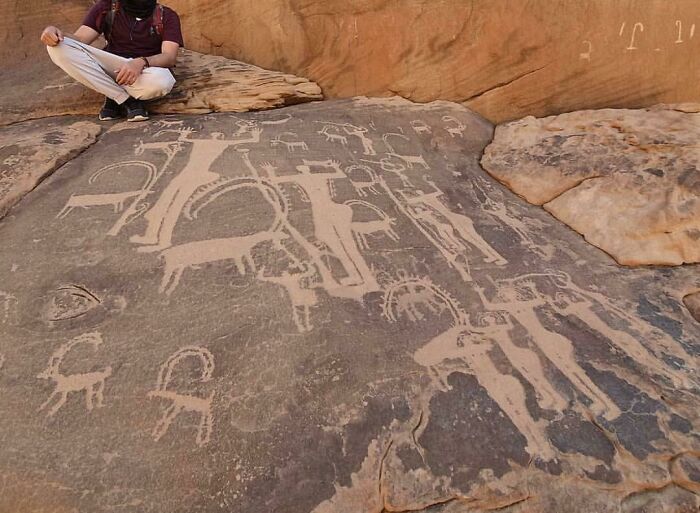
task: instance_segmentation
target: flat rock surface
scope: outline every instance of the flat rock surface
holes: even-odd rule
[[[95,142],[102,129],[97,123],[73,118],[54,118],[26,122],[0,129],[0,219],[4,216],[10,208],[35,187],[45,177]]]
[[[540,119],[531,117],[497,127],[494,141],[486,150],[482,164],[489,173],[533,204],[540,205],[624,265],[662,264],[671,265],[700,262],[700,113],[689,104],[677,107],[665,106],[652,109],[583,111]]]
[[[700,289],[697,268],[623,269],[542,210],[517,198],[479,168],[479,158],[492,136],[493,126],[455,104],[358,100],[307,104],[273,112],[161,117],[145,124],[115,124],[95,145],[48,178],[0,223],[0,511],[27,512],[370,512],[393,511],[484,512],[564,511],[568,513],[695,512],[699,506],[697,361],[700,326],[682,304],[683,291]]]
[[[183,49],[179,54],[177,67],[172,70],[178,83],[166,98],[146,103],[150,112],[158,113],[183,113],[240,112],[269,109],[324,99],[319,86],[305,78],[264,69],[248,64],[221,57],[206,55]],[[84,87],[69,77],[49,60],[48,55],[40,55],[37,59],[20,65],[5,67],[0,78],[0,125],[47,116],[70,115],[96,115],[105,97]]]

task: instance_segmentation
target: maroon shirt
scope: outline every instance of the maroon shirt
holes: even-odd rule
[[[104,50],[127,58],[146,57],[162,53],[161,47],[162,41],[172,41],[184,47],[179,16],[170,8],[163,6],[163,32],[161,36],[156,33],[152,16],[148,18],[138,20],[121,9],[115,15],[111,33],[110,41]],[[82,24],[102,34],[105,29],[106,14],[111,10],[111,0],[98,0],[85,17]]]

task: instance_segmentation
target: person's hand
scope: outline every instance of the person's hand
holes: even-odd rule
[[[54,47],[58,45],[64,38],[62,32],[56,27],[52,26],[48,26],[43,31],[40,38],[41,42],[48,46]]]
[[[145,66],[143,59],[132,59],[114,72],[117,74],[116,79],[118,84],[123,86],[126,85],[128,86],[133,85],[142,72]]]

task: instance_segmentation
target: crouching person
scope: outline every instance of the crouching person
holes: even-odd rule
[[[141,121],[149,118],[143,101],[163,97],[172,90],[175,80],[169,68],[175,66],[179,47],[183,45],[180,22],[176,12],[151,0],[98,0],[85,16],[82,24],[73,36],[64,35],[57,27],[49,26],[42,32],[41,41],[45,44],[52,61],[78,82],[106,96],[104,104],[99,114],[99,120],[111,120],[126,116],[128,121]],[[90,46],[102,33],[108,44],[103,51]]]

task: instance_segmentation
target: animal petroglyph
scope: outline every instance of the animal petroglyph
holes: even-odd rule
[[[252,254],[252,250],[261,243],[280,241],[289,236],[280,232],[260,232],[253,235],[191,242],[168,248],[161,253],[165,263],[164,274],[160,289],[160,293],[172,294],[177,287],[185,270],[202,264],[228,260],[233,260],[239,275],[246,275],[248,267],[254,274],[256,269]]]
[[[456,118],[452,116],[447,115],[442,117],[442,121],[446,124],[445,128],[452,138],[457,137],[463,138],[464,130],[465,132],[466,127],[463,123]]]
[[[362,165],[352,165],[345,169],[345,173],[352,183],[352,184],[360,197],[366,197],[370,194],[375,195],[380,193],[376,187],[379,183],[378,177],[373,169],[368,166]]]
[[[348,138],[340,133],[340,128],[337,126],[326,125],[317,133],[320,135],[324,135],[327,142],[338,143],[345,147],[348,145]]]
[[[308,145],[303,141],[291,141],[283,139],[286,137],[291,137],[296,138],[299,136],[293,132],[285,132],[278,135],[270,141],[270,147],[276,147],[282,145],[286,148],[288,152],[292,153],[298,150],[304,151],[308,151]]]
[[[364,207],[374,212],[380,218],[372,221],[361,221],[363,222],[353,221],[351,224],[351,229],[357,241],[358,246],[362,249],[369,249],[369,237],[378,234],[382,234],[395,242],[399,242],[399,237],[392,227],[396,224],[396,219],[390,217],[381,209],[369,203],[359,200],[351,200],[344,203],[349,206],[359,206]]]
[[[313,328],[310,318],[311,308],[318,306],[318,298],[316,293],[312,286],[314,277],[316,273],[314,269],[306,263],[301,264],[302,271],[297,274],[293,274],[288,271],[284,271],[278,276],[266,276],[263,268],[257,275],[258,280],[283,286],[289,297],[292,307],[293,320],[298,330],[302,333],[311,331]]]
[[[427,279],[408,277],[391,284],[386,290],[382,307],[385,316],[394,323],[404,316],[413,322],[423,320],[427,314],[438,315],[447,311],[452,319],[452,326],[431,340],[414,354],[415,361],[429,370],[441,389],[449,388],[446,377],[455,370],[464,370],[465,365],[528,441],[528,453],[545,459],[551,459],[555,453],[545,434],[542,423],[534,420],[527,411],[525,387],[513,376],[501,373],[493,362],[490,353],[500,342],[500,337],[504,332],[498,321],[493,323],[496,332],[490,332],[487,326],[474,327],[459,303],[446,292]]]
[[[425,122],[421,120],[414,120],[411,122],[411,126],[415,132],[420,135],[421,134],[432,134],[432,128]]]
[[[316,123],[320,123],[324,124],[324,128],[334,126],[343,130],[347,136],[356,137],[362,145],[364,155],[373,156],[377,154],[374,148],[374,143],[366,134],[370,131],[365,127],[344,123],[338,123],[317,121]]]
[[[198,426],[196,438],[196,444],[201,447],[209,442],[213,426],[212,403],[215,391],[205,398],[183,394],[169,390],[173,376],[173,372],[182,361],[188,358],[198,359],[201,366],[200,382],[205,383],[211,380],[214,370],[214,358],[210,351],[203,347],[195,346],[186,346],[175,353],[161,366],[158,376],[155,390],[148,392],[148,397],[164,399],[170,401],[170,405],[166,408],[161,418],[154,428],[152,435],[155,441],[160,440],[168,431],[173,421],[182,413],[190,412],[198,414],[200,419]]]
[[[47,416],[51,417],[61,409],[66,402],[69,392],[85,392],[87,410],[92,412],[94,399],[96,407],[102,407],[104,400],[103,392],[106,379],[112,375],[112,368],[108,366],[101,371],[86,373],[65,375],[61,373],[60,366],[68,353],[78,344],[87,344],[97,350],[103,342],[102,337],[98,332],[79,335],[55,351],[49,360],[47,368],[37,376],[37,378],[50,380],[55,383],[55,389],[46,401],[39,408],[39,412],[47,407],[56,396],[60,396],[58,400],[49,410]]]
[[[408,169],[412,169],[416,165],[420,165],[426,170],[430,169],[427,163],[422,155],[412,156],[414,155],[402,155],[397,153],[393,146],[389,143],[389,139],[392,137],[401,139],[410,142],[410,138],[402,134],[394,133],[388,133],[383,135],[383,140],[388,150],[387,154],[400,160],[406,165]]]
[[[107,234],[112,235],[117,235],[123,226],[139,217],[134,215],[137,210],[135,205],[146,197],[159,175],[155,166],[149,162],[141,161],[127,161],[108,165],[94,173],[89,180],[89,184],[94,185],[100,177],[108,173],[113,173],[123,170],[128,171],[133,169],[144,170],[146,175],[142,188],[138,190],[113,193],[71,195],[63,209],[57,215],[57,219],[64,219],[76,208],[86,209],[98,206],[111,206],[116,214],[124,211],[126,202],[132,199],[134,200],[112,229]]]

